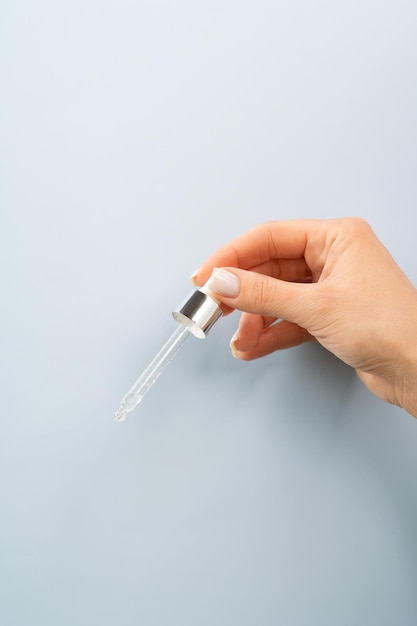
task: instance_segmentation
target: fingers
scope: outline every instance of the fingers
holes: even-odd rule
[[[304,259],[299,259],[291,260],[287,259],[279,260],[275,259],[264,263],[252,269],[257,273],[267,275],[285,281],[305,283],[313,281],[312,280],[311,272]],[[233,308],[222,303],[222,308],[224,315],[227,315],[234,310]],[[195,274],[190,278],[195,284],[196,287]]]
[[[293,282],[307,282],[312,280],[312,273],[304,258],[300,259],[273,259],[254,267],[248,268],[252,271],[282,280]]]
[[[210,280],[207,284],[214,297],[231,308],[267,317],[286,319],[307,329],[310,318],[309,313],[314,305],[314,294],[319,285],[289,282],[277,279],[251,271],[247,271],[235,268],[214,269]]]
[[[312,273],[304,258],[300,259],[272,259],[253,267],[247,268],[258,273],[267,275],[282,280],[294,282],[310,282],[312,279]],[[207,281],[203,278],[205,275],[205,270],[200,270],[192,275],[191,279],[195,286],[201,286]]]
[[[294,280],[285,277],[286,269],[297,267],[297,264],[293,265],[282,260],[301,260],[306,274],[306,265],[304,259],[304,254],[308,239],[320,228],[320,220],[296,220],[292,221],[272,221],[260,225],[217,250],[208,258],[194,275],[195,284],[202,285],[208,280],[214,267],[223,267],[228,266],[246,269],[254,269],[272,260],[279,260],[283,263],[279,278],[285,280]]]
[[[267,317],[249,313],[243,312],[240,317],[238,330],[233,337],[231,343],[232,351],[237,350],[241,352],[246,352],[254,348],[258,344],[260,336],[265,329],[276,321],[276,318],[272,317]]]
[[[241,323],[237,332],[233,338],[231,344],[232,353],[235,358],[247,361],[256,359],[267,355],[277,350],[292,348],[308,341],[314,341],[314,338],[303,328],[286,320],[271,324],[258,333],[255,343],[254,338],[257,330],[265,321],[259,316],[244,314],[243,313]],[[251,330],[248,326],[252,326]]]

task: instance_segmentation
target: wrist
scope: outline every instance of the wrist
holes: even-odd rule
[[[398,406],[417,418],[417,290],[413,288],[401,292],[401,300],[396,300],[393,307],[391,302],[381,309],[383,313],[376,336],[374,336],[374,346],[367,354],[373,354],[370,363],[361,371],[357,370],[360,377],[370,391],[387,402]]]
[[[412,415],[417,418],[417,290],[414,290],[414,296],[409,304],[409,307],[403,307],[406,313],[402,319],[398,321],[397,327],[403,329],[403,335],[399,345],[400,347],[395,382],[396,395],[398,399],[398,405]]]
[[[406,356],[404,368],[401,373],[401,380],[398,381],[396,388],[399,401],[399,406],[415,417],[417,418],[417,340],[411,340]]]

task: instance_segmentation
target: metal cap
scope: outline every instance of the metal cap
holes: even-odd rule
[[[177,321],[185,327],[195,336],[199,338],[204,338],[213,326],[222,315],[222,311],[218,303],[212,298],[204,292],[196,290],[181,308],[177,311],[173,311],[172,315]]]

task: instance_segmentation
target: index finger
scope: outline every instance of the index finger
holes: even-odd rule
[[[276,220],[263,223],[221,247],[207,258],[193,277],[196,284],[200,285],[204,284],[211,274],[213,268],[227,266],[250,270],[272,259],[299,259],[304,257],[309,232],[317,225],[317,220],[294,220],[280,221]]]

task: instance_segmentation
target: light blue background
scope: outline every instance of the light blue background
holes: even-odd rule
[[[1,354],[0,509],[0,623],[5,626],[168,626],[276,626],[415,625],[417,621],[417,424],[411,417],[371,396],[348,368],[316,346],[308,345],[247,364],[231,358],[228,343],[238,321],[235,314],[221,321],[206,342],[191,339],[135,412],[121,425],[111,418],[119,400],[175,327],[169,311],[190,292],[189,274],[218,246],[264,220],[358,214],[367,219],[416,285],[417,187],[417,3],[413,0],[230,1],[87,0],[70,2],[2,0],[0,24],[0,198]]]

